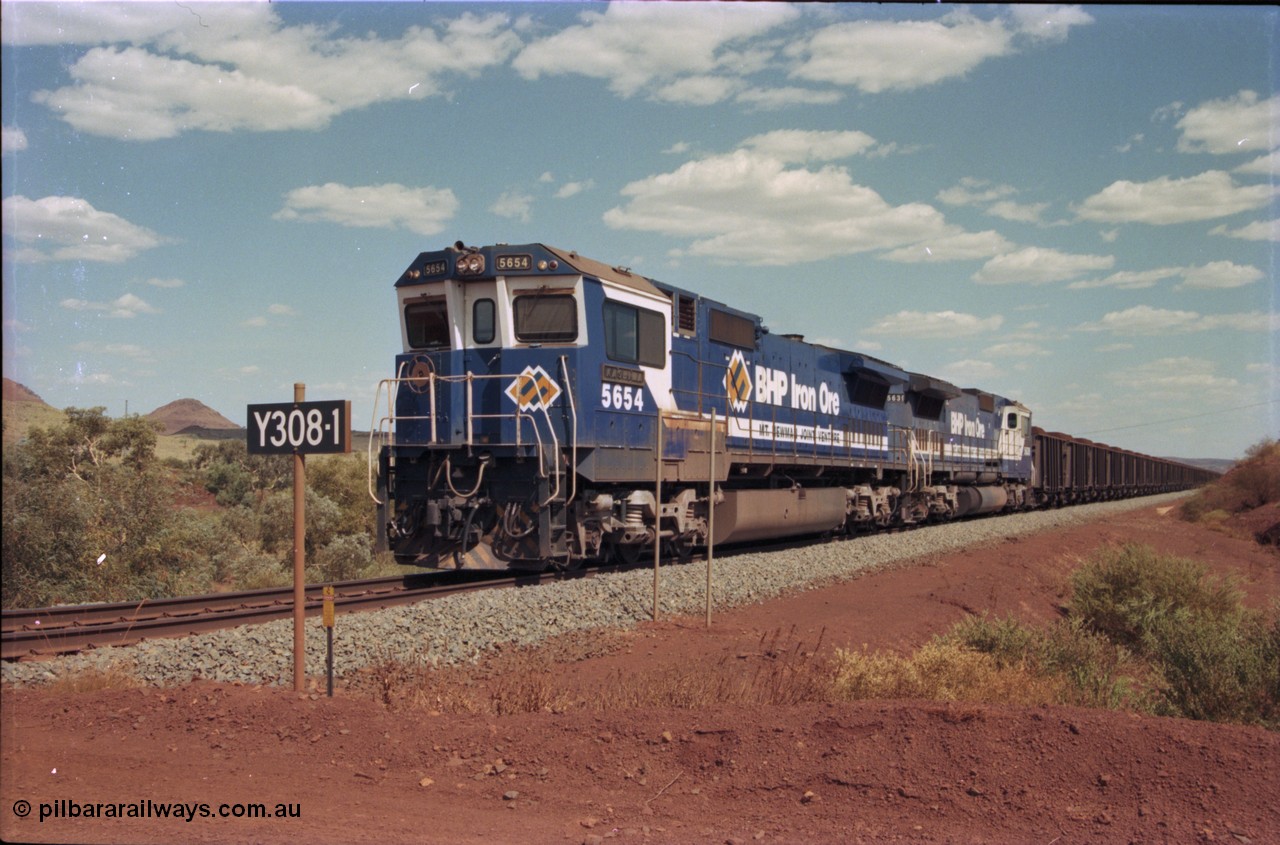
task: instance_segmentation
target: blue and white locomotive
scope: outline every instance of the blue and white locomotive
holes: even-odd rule
[[[1014,400],[910,372],[867,355],[806,343],[799,336],[770,334],[759,317],[631,272],[542,244],[469,247],[459,244],[419,255],[396,282],[403,346],[394,375],[379,388],[377,489],[386,543],[403,563],[442,568],[545,568],[613,558],[632,561],[657,543],[675,555],[708,544],[859,530],[1016,509],[1033,504],[1031,411]],[[710,508],[714,507],[714,537],[708,536]]]

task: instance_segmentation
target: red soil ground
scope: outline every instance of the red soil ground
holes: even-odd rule
[[[283,690],[199,683],[174,689],[120,689],[81,693],[9,688],[3,691],[0,833],[6,841],[339,843],[352,842],[688,843],[775,842],[1093,843],[1280,842],[1280,736],[1260,729],[1049,706],[1031,708],[914,701],[600,712],[586,706],[511,716],[442,714],[390,706],[362,691],[341,686],[333,699]],[[684,667],[739,665],[748,673],[771,660],[770,640],[834,647],[910,650],[973,611],[1046,624],[1058,616],[1068,573],[1098,546],[1134,541],[1198,560],[1239,579],[1250,606],[1263,607],[1280,595],[1280,558],[1274,549],[1182,522],[1166,508],[1149,507],[1082,526],[939,556],[870,574],[853,581],[718,615],[709,631],[701,619],[668,619],[630,631],[561,640],[535,655],[505,653],[451,681],[481,697],[513,665],[543,660],[562,700],[588,703],[617,679]],[[212,816],[191,819],[88,817],[84,808],[125,815],[147,801],[205,803]],[[251,820],[219,817],[221,804],[290,805],[301,817]],[[79,816],[38,820],[41,809],[68,811],[78,806]]]

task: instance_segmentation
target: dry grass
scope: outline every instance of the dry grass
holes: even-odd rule
[[[490,669],[477,673],[466,668],[414,666],[387,660],[372,668],[355,684],[393,708],[438,713],[477,713],[495,715],[542,712],[563,712],[574,709],[607,712],[640,708],[696,709],[720,705],[771,705],[833,700],[831,661],[818,655],[822,637],[810,647],[797,639],[793,628],[790,632],[775,631],[761,638],[757,660],[724,659],[713,665],[683,664],[641,673],[616,672],[598,689],[571,689],[558,682],[555,661],[535,651],[525,651],[498,670]]]
[[[874,653],[839,650],[836,655],[834,689],[840,700],[879,699],[917,699],[1033,705],[1060,701],[1064,696],[1064,684],[1061,679],[1036,675],[1025,665],[1001,666],[994,657],[951,642],[934,640],[908,656],[879,652]]]
[[[55,694],[76,694],[143,687],[143,682],[134,674],[133,667],[117,662],[105,669],[86,668],[60,677],[46,685],[45,689]]]

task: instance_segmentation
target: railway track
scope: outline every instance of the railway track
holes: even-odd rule
[[[293,609],[292,586],[239,592],[117,603],[0,611],[0,659],[9,660],[64,654],[88,649],[134,644],[153,637],[176,637],[292,617]],[[531,585],[550,577],[566,577],[562,574],[524,574],[449,572],[432,575],[396,576],[334,583],[336,611],[372,610],[406,604],[477,589]],[[309,585],[306,589],[305,615],[314,617],[322,612],[322,585]]]
[[[29,609],[0,610],[0,660],[15,660],[39,658],[97,648],[135,644],[150,638],[177,637],[292,617],[293,607],[292,586],[239,592],[117,603]],[[480,589],[537,585],[545,582],[652,566],[650,558],[628,563],[615,563],[569,571],[519,572],[456,570],[340,582],[335,582],[335,608],[344,612],[388,608]],[[760,551],[779,551],[813,544],[813,537],[778,539],[728,545],[716,553],[725,557]],[[305,615],[314,617],[322,612],[322,584],[306,587]],[[663,555],[662,563],[705,561],[702,552],[676,557]],[[924,523],[880,529],[882,534],[912,531],[927,527]],[[828,541],[856,541],[858,534],[845,537],[827,537]],[[1000,518],[993,514],[968,518],[972,521]]]
[[[130,645],[152,638],[177,637],[292,617],[293,606],[292,586],[131,602],[25,609],[0,610],[0,660],[38,659],[90,649]],[[576,570],[516,573],[455,570],[339,582],[335,582],[335,609],[344,612],[387,608],[479,589],[537,585],[552,580],[592,576],[597,573],[651,567],[651,559],[647,558],[630,563],[603,564]],[[731,545],[717,552],[725,557],[760,551],[778,551],[812,544],[813,538],[786,538]],[[305,616],[311,617],[322,613],[322,584],[306,586]],[[679,557],[664,554],[662,564],[704,562],[705,554],[697,552]],[[891,533],[918,528],[914,526],[886,529]]]

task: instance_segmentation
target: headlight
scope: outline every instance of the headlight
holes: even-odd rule
[[[456,271],[457,275],[478,275],[484,272],[485,266],[485,260],[483,255],[479,253],[470,253],[459,258],[456,263]]]

